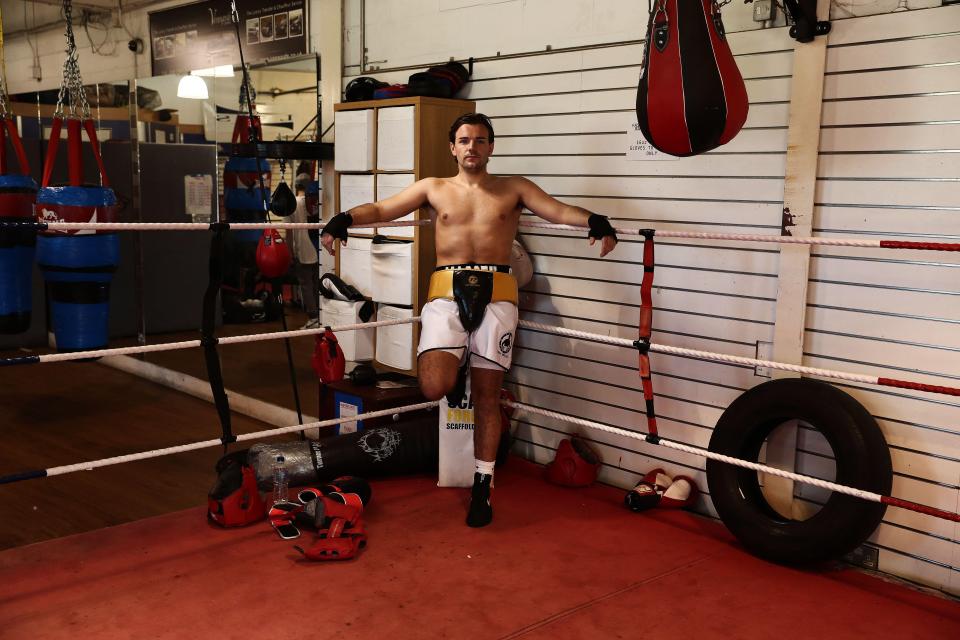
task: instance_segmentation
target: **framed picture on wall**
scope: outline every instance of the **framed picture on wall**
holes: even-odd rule
[[[303,11],[298,9],[299,10],[288,11],[289,33],[290,37],[298,37],[303,35]]]
[[[260,43],[274,41],[274,26],[273,15],[268,16],[264,16],[260,18]]]
[[[283,12],[274,15],[274,22],[275,40],[284,39],[288,36],[288,12]]]
[[[152,75],[182,74],[190,70],[239,63],[239,54],[229,3],[222,0],[200,0],[180,6],[149,13]],[[245,27],[244,45],[246,60],[253,63],[307,54],[308,46],[305,22],[308,15],[307,0],[236,0],[241,26]]]

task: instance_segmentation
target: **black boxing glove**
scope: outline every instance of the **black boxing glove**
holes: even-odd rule
[[[328,234],[341,240],[348,240],[348,234],[347,230],[353,223],[353,219],[351,214],[341,212],[333,217],[323,228],[321,235]]]
[[[587,222],[589,226],[588,238],[602,239],[603,237],[612,236],[615,242],[618,238],[613,228],[610,224],[607,217],[597,214],[590,214]]]

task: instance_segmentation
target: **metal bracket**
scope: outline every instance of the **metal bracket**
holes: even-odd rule
[[[825,35],[831,31],[831,23],[827,21],[818,21],[816,13],[817,5],[817,0],[783,0],[783,4],[794,22],[789,31],[790,36],[802,43],[811,42],[817,35]]]

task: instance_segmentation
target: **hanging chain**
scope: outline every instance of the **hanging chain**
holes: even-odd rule
[[[5,119],[12,118],[12,114],[9,105],[9,99],[6,84],[6,78],[7,76],[5,62],[5,47],[3,37],[2,13],[0,13],[0,118]]]
[[[239,110],[243,111],[255,108],[257,93],[250,80],[248,71],[244,67],[243,74],[243,80],[241,83],[239,98]]]
[[[54,116],[61,118],[65,116],[85,120],[90,118],[90,107],[85,94],[79,68],[77,48],[72,26],[72,0],[63,0],[63,9],[66,27],[65,34],[67,46],[66,51],[66,57],[63,67],[63,77]],[[68,113],[64,113],[65,99]]]

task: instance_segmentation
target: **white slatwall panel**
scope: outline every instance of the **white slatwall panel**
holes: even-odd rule
[[[833,236],[868,235],[952,241],[960,236],[960,106],[960,6],[835,22],[829,45],[814,226],[817,234]],[[960,379],[960,259],[950,254],[824,250],[813,250],[805,342],[805,364],[903,378],[932,380],[955,387]],[[890,444],[895,476],[893,494],[955,512],[960,502],[960,404],[942,396],[846,386],[877,418]],[[892,508],[870,542],[879,549],[879,569],[955,593],[960,592],[960,528],[951,522]],[[801,446],[800,466],[819,471],[831,460],[822,442]],[[802,489],[804,499],[822,502],[824,495]]]
[[[506,58],[478,63],[463,95],[493,118],[498,137],[491,172],[526,176],[563,201],[611,216],[615,226],[776,233],[780,226],[793,45],[784,28],[730,34],[730,42],[747,85],[752,108],[744,130],[730,144],[702,156],[662,162],[630,162],[625,159],[626,132],[632,119],[642,48],[636,44]],[[956,7],[835,22],[827,66],[815,225],[817,234],[960,239],[958,183],[960,172],[960,102],[960,9]],[[812,265],[805,364],[900,377],[922,376],[956,385],[959,340],[952,331],[960,321],[957,260],[940,255],[816,249]],[[654,340],[660,343],[755,357],[758,341],[772,341],[778,267],[777,250],[748,242],[714,247],[659,240],[654,295]],[[642,270],[639,241],[624,239],[613,255],[600,260],[579,234],[540,230],[522,233],[535,264],[535,278],[521,293],[521,318],[621,337],[635,338]],[[521,330],[509,379],[521,401],[620,427],[644,431],[643,404],[634,351]],[[960,404],[925,394],[840,385],[872,411],[890,443],[895,472],[894,494],[950,510],[960,507]],[[751,368],[652,354],[659,425],[666,438],[705,447],[720,413],[743,391],[763,381]],[[881,570],[955,592],[960,591],[958,528],[944,521],[892,508],[871,542],[880,550]],[[627,488],[654,466],[691,475],[706,493],[705,460],[633,439],[592,432],[584,434],[603,455],[602,481]],[[547,418],[523,415],[519,420],[520,453],[544,464],[572,427]],[[829,448],[816,431],[800,429],[798,469],[829,479],[834,476]],[[827,496],[798,484],[797,497],[815,508]],[[411,71],[377,72],[380,80],[402,84]],[[707,493],[697,507],[705,515],[717,517]],[[918,39],[920,33],[945,35]]]
[[[776,230],[780,227],[792,47],[784,29],[731,35],[731,42],[747,82],[752,108],[744,131],[729,145],[700,157],[660,162],[630,162],[625,159],[626,133],[633,118],[642,47],[635,44],[479,62],[463,95],[492,117],[498,134],[491,172],[527,176],[557,198],[610,216],[618,226],[741,231]],[[657,245],[654,332],[660,342],[749,356],[755,355],[757,341],[771,341],[779,254],[770,245],[744,244],[713,247],[664,240]],[[625,238],[613,255],[600,260],[581,235],[540,230],[522,235],[535,263],[536,276],[521,296],[522,318],[622,337],[636,337],[642,243]],[[635,352],[531,331],[521,331],[510,378],[521,401],[640,431],[646,430]],[[761,381],[751,369],[654,354],[660,432],[672,439],[706,447],[714,424],[726,406],[744,390]],[[586,433],[604,455],[603,480],[621,486],[632,486],[640,475],[657,466],[692,475],[706,491],[703,458],[655,447],[637,440],[600,433]],[[559,440],[570,431],[569,425],[536,416],[522,416],[519,433],[523,454],[543,463],[551,459]],[[383,81],[404,82],[409,71],[377,74]],[[716,517],[708,497],[699,506],[704,514]]]

